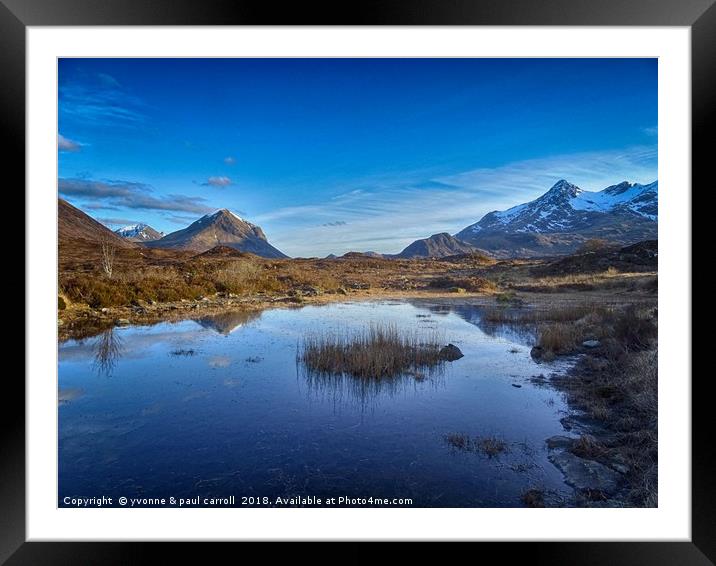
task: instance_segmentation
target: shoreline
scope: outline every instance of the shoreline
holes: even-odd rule
[[[647,295],[606,293],[602,291],[568,291],[548,293],[528,292],[519,292],[505,305],[497,299],[503,294],[498,292],[462,292],[413,290],[409,291],[371,290],[353,290],[346,293],[323,293],[291,295],[215,296],[194,300],[185,299],[173,302],[151,303],[142,302],[138,305],[111,307],[97,309],[84,305],[70,305],[63,310],[57,310],[58,326],[58,341],[62,342],[74,338],[84,338],[116,326],[147,325],[190,319],[196,315],[205,316],[218,315],[228,312],[253,312],[277,308],[296,308],[342,302],[394,300],[417,300],[459,302],[482,306],[532,308],[549,308],[571,304],[597,303],[617,306],[650,301],[654,298]]]
[[[90,337],[117,326],[137,325],[142,326],[238,312],[253,313],[269,309],[325,305],[340,302],[356,302],[412,300],[435,304],[463,304],[510,310],[517,312],[545,311],[585,304],[620,307],[653,303],[654,296],[631,294],[607,294],[603,292],[520,293],[511,297],[508,303],[500,302],[500,293],[486,293],[418,291],[377,292],[373,290],[356,290],[346,294],[326,293],[304,296],[289,295],[241,297],[221,296],[190,301],[98,309],[71,307],[59,313],[58,338],[60,342]],[[624,457],[625,450],[612,421],[595,419],[579,401],[579,390],[591,384],[590,367],[603,356],[601,350],[581,346],[558,357],[577,356],[575,363],[562,375],[533,377],[533,385],[548,387],[565,396],[569,413],[560,419],[564,432],[544,440],[549,459],[563,475],[565,482],[575,490],[571,505],[582,507],[616,507],[633,506],[629,493],[635,480],[630,475],[636,474],[638,481],[640,472],[631,469]],[[618,380],[617,369],[602,369],[613,374],[609,378]],[[516,318],[511,324],[531,324]],[[527,490],[534,497],[539,489]],[[537,500],[544,502],[541,494]]]

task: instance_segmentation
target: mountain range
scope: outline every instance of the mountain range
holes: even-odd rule
[[[414,241],[396,255],[383,255],[373,252],[358,255],[391,258],[439,258],[470,253],[478,253],[499,258],[563,255],[574,252],[589,240],[598,239],[622,245],[658,239],[658,181],[644,185],[626,181],[595,192],[586,191],[565,180],[561,180],[535,200],[514,206],[504,211],[492,211],[454,235],[444,232]],[[219,246],[268,258],[287,258],[285,254],[270,244],[262,229],[227,209],[222,209],[202,217],[185,228],[165,235],[142,223],[124,227],[113,232],[64,200],[58,199],[60,243],[78,239],[86,242],[111,241],[120,247],[144,246],[148,247],[206,252]],[[357,252],[350,252],[342,257],[349,257]]]
[[[589,239],[601,239],[624,245],[639,241],[658,238],[658,181],[646,185],[624,182],[610,186],[598,192],[586,191],[565,180],[560,180],[538,199],[501,211],[494,211],[487,214],[480,220],[457,233],[455,237],[470,244],[484,249],[499,257],[558,255],[572,253]]]
[[[115,230],[114,232],[121,237],[134,242],[140,242],[153,241],[162,238],[165,234],[156,230],[147,224],[141,223],[132,225],[128,225]]]

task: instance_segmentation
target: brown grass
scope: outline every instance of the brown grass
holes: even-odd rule
[[[477,439],[477,448],[484,454],[490,458],[493,458],[506,451],[507,447],[507,443],[505,441],[494,436],[487,437],[484,437]]]
[[[545,507],[544,496],[544,491],[542,490],[533,488],[528,490],[522,494],[520,499],[525,506],[529,508],[541,508]]]
[[[574,371],[567,377],[554,380],[555,385],[566,392],[569,403],[605,425],[610,434],[601,440],[583,435],[574,445],[572,451],[579,456],[606,462],[618,460],[627,470],[627,477],[630,488],[629,501],[636,506],[654,506],[657,499],[658,427],[658,357],[656,311],[650,307],[631,306],[625,309],[609,311],[598,316],[590,315],[571,324],[577,342],[588,337],[596,337],[603,343],[598,351],[590,352],[579,361]]]
[[[437,366],[444,362],[440,355],[441,343],[434,335],[425,337],[415,333],[400,332],[394,324],[374,324],[360,330],[337,335],[332,333],[312,334],[305,337],[300,345],[298,358],[308,369],[319,373],[339,375],[344,374],[366,379],[377,379],[386,378]]]
[[[573,325],[565,323],[555,323],[543,327],[539,333],[537,343],[544,351],[554,354],[564,354],[573,351],[577,344],[578,338],[578,334]]]
[[[466,434],[462,433],[450,433],[444,436],[445,442],[453,448],[460,451],[481,453],[490,458],[496,457],[507,450],[507,443],[503,440],[495,436],[475,437],[473,438]]]
[[[563,291],[577,291],[618,289],[626,287],[645,285],[655,279],[655,274],[640,272],[621,272],[612,266],[603,271],[596,273],[576,273],[543,277],[527,278],[517,281],[513,285],[516,290],[549,293]]]
[[[472,448],[472,440],[470,436],[466,434],[462,433],[450,433],[444,436],[445,442],[454,449],[462,451],[470,451]]]

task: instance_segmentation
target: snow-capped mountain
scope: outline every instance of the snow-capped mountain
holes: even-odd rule
[[[261,228],[245,220],[227,209],[222,209],[212,214],[207,214],[185,228],[169,234],[160,239],[146,243],[151,247],[155,247],[190,250],[200,252],[204,252],[218,246],[225,246],[269,258],[283,258],[288,257],[270,244]]]
[[[504,211],[494,211],[487,214],[478,222],[467,227],[456,234],[456,238],[504,257],[545,255],[569,253],[575,250],[586,240],[596,238],[627,244],[642,240],[657,238],[658,202],[658,181],[646,185],[624,182],[610,186],[598,192],[586,191],[564,180],[560,180],[542,196],[530,202],[518,205]]]
[[[152,241],[157,240],[163,237],[164,233],[156,230],[144,223],[137,223],[139,224],[128,225],[115,230],[116,234],[128,240],[137,242]]]

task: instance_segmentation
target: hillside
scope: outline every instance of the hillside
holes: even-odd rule
[[[286,258],[287,256],[270,244],[261,228],[241,218],[227,209],[222,209],[212,214],[204,216],[187,227],[178,231],[171,233],[158,240],[147,242],[146,245],[150,247],[187,250],[197,252],[205,252],[217,246],[225,246],[267,258]]]
[[[419,257],[424,258],[439,258],[462,254],[468,254],[474,252],[481,251],[473,246],[456,238],[447,233],[439,233],[427,238],[416,240],[394,257],[406,259]]]
[[[58,235],[60,247],[69,246],[79,243],[83,245],[97,245],[103,241],[108,241],[121,248],[134,248],[135,244],[120,237],[102,224],[63,199],[58,199]]]

